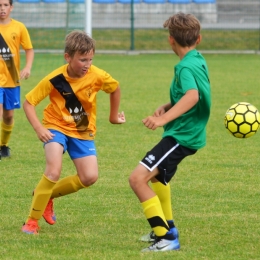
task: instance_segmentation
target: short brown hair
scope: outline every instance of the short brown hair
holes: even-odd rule
[[[95,42],[86,32],[78,30],[74,30],[67,35],[65,39],[65,53],[67,53],[72,57],[74,56],[76,52],[79,52],[81,54],[89,53],[92,49],[95,54]]]
[[[200,28],[201,28],[199,20],[193,15],[191,14],[185,14],[181,12],[178,13],[170,17],[164,22],[163,26],[164,28],[168,28],[170,36],[172,36],[176,41],[179,44],[183,47],[189,47],[195,44],[200,34]]]

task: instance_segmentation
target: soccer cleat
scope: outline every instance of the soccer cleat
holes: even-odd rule
[[[140,241],[147,242],[154,242],[156,238],[156,236],[154,232],[155,231],[151,231],[149,234],[143,235],[140,239]]]
[[[169,240],[161,238],[156,238],[156,239],[152,245],[148,247],[143,249],[141,252],[149,252],[153,251],[155,252],[164,251],[175,250],[179,250],[180,248],[180,244],[178,238],[176,238],[173,240]]]
[[[1,157],[10,157],[11,156],[10,152],[10,148],[7,146],[3,145],[2,147],[1,145]]]
[[[43,217],[48,224],[52,225],[56,223],[56,218],[55,214],[53,210],[53,199],[50,199],[47,205],[43,214]]]
[[[24,224],[21,230],[21,231],[28,234],[38,234],[38,232],[40,228],[38,225],[38,220],[30,219],[25,223]]]
[[[155,241],[157,237],[154,232],[155,231],[151,231],[150,233],[145,235],[140,238],[140,241],[145,242],[153,242]],[[177,228],[175,227],[171,228],[170,231],[174,234],[172,235],[176,238],[179,238],[179,233]]]

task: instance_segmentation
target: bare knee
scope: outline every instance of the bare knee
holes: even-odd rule
[[[79,176],[80,180],[83,185],[87,187],[93,185],[98,179],[98,174],[90,174],[92,175],[84,176]]]
[[[3,116],[3,119],[4,123],[8,125],[12,125],[13,123],[13,113],[5,113],[4,111],[2,118]]]
[[[138,182],[136,176],[132,173],[129,178],[129,184],[132,189],[134,189],[134,188]]]
[[[49,171],[45,171],[45,176],[50,180],[54,181],[58,181],[60,176],[60,172],[59,171],[55,171],[47,170]]]
[[[148,182],[148,180],[144,180],[146,179],[142,178],[142,175],[138,174],[138,172],[134,172],[130,175],[129,180],[129,184],[133,191],[135,191],[139,190],[142,185],[146,185]]]

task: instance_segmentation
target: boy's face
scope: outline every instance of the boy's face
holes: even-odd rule
[[[73,57],[70,57],[66,52],[64,56],[66,61],[69,63],[67,71],[69,77],[74,78],[80,78],[84,76],[85,76],[88,71],[88,70],[92,64],[92,59],[93,61],[94,53],[92,49],[89,53],[83,54],[79,54],[77,51]]]
[[[0,21],[4,21],[8,18],[9,18],[11,12],[13,8],[12,4],[11,6],[9,0],[0,0]]]

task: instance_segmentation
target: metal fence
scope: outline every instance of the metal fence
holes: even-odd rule
[[[258,43],[254,46],[260,46],[260,0],[178,0],[133,0],[132,5],[130,0],[93,0],[92,5],[92,29],[131,29],[135,30],[140,29],[154,29],[161,28],[164,21],[172,14],[180,11],[185,12],[192,13],[198,17],[201,22],[203,29],[213,30],[250,30],[259,31],[258,37],[254,36]],[[21,21],[29,28],[84,28],[87,14],[84,0],[15,0],[12,15],[13,18]]]

